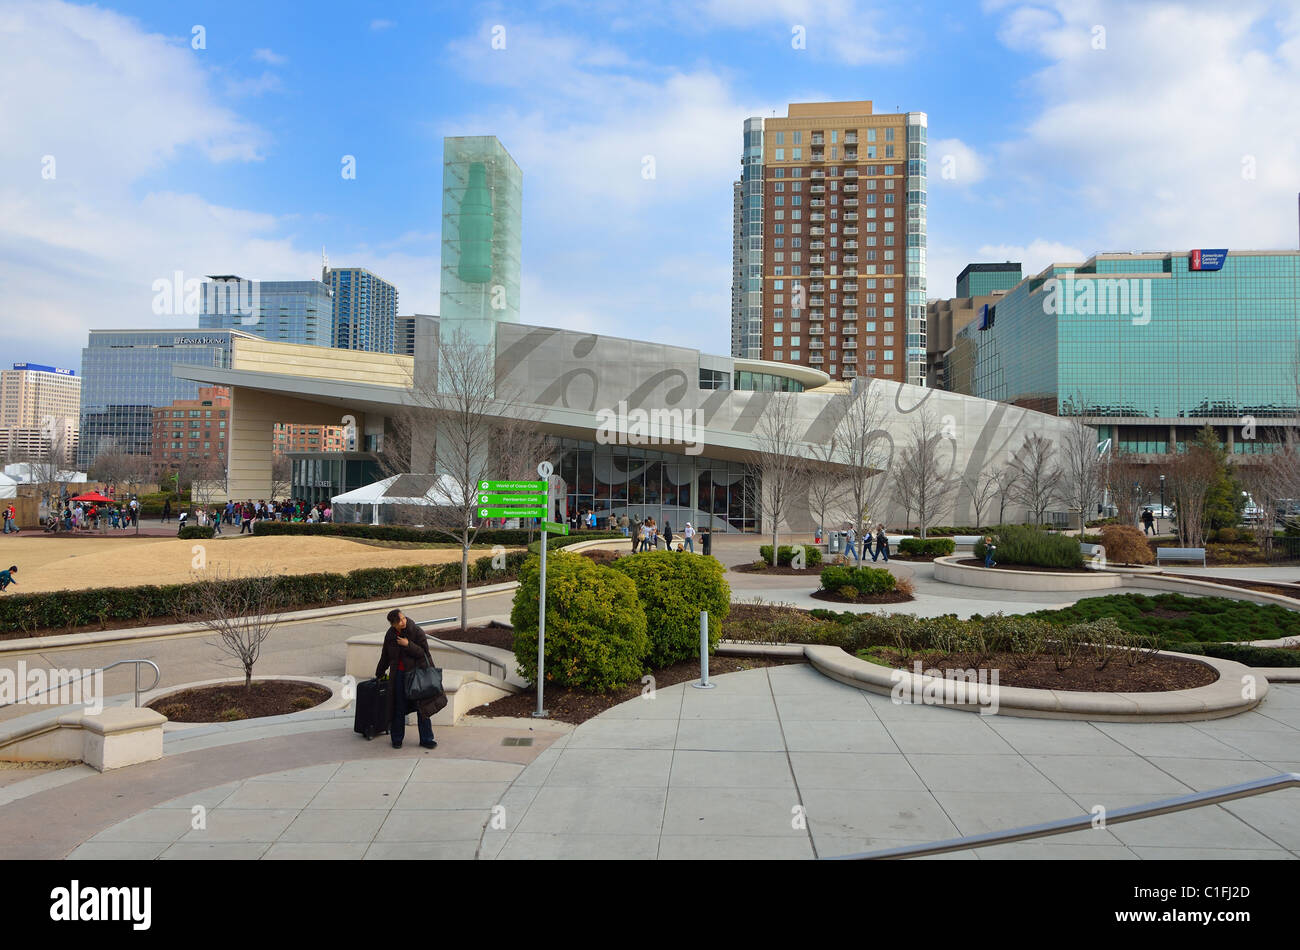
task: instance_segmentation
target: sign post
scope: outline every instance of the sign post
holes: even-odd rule
[[[541,527],[541,550],[539,596],[539,619],[537,681],[537,709],[532,715],[536,718],[547,718],[547,712],[544,706],[544,680],[546,608],[547,560],[547,532],[548,522],[543,520]],[[540,485],[545,493],[543,497],[543,510],[540,516],[544,519],[549,516],[549,478],[553,471],[553,465],[548,461],[542,461],[536,469],[541,480]]]

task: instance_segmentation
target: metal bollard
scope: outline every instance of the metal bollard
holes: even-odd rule
[[[700,652],[701,682],[692,684],[694,688],[711,689],[716,686],[708,681],[708,618],[707,611],[700,611]]]

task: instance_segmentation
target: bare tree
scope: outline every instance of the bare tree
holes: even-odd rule
[[[216,635],[216,646],[224,653],[236,660],[244,672],[246,688],[250,689],[254,666],[260,655],[261,648],[280,621],[283,604],[273,567],[268,565],[260,572],[243,576],[218,568],[209,569],[192,585],[190,607],[197,616],[197,622]]]
[[[772,547],[772,566],[778,563],[778,542],[781,525],[789,526],[790,508],[801,492],[807,492],[808,461],[805,457],[806,446],[801,437],[805,431],[798,418],[798,400],[792,393],[751,394],[751,399],[766,398],[770,400],[754,431],[755,448],[750,454],[749,502],[770,531]]]
[[[1059,500],[1063,473],[1056,460],[1057,450],[1051,441],[1035,432],[1026,437],[1020,449],[1012,458],[1010,463],[1017,475],[1011,497],[1025,506],[1036,524],[1042,524],[1047,510],[1051,505]]]
[[[273,456],[271,470],[271,500],[282,500],[289,496],[292,486],[292,462],[287,455],[277,453]]]
[[[30,481],[41,494],[42,500],[48,505],[50,498],[58,494],[64,472],[68,463],[69,448],[66,428],[60,419],[50,416],[43,421],[40,440],[27,451],[18,453],[27,464]]]
[[[868,384],[845,398],[847,406],[836,429],[836,437],[844,482],[844,492],[851,521],[856,531],[869,524],[890,488],[889,470],[893,460],[893,445],[885,426],[888,416],[884,400],[878,387]]]
[[[978,530],[982,525],[984,511],[998,494],[1000,487],[997,470],[979,470],[973,473],[961,475],[960,483],[970,496],[975,518],[974,527]]]
[[[1250,527],[1260,551],[1271,560],[1274,536],[1283,507],[1292,498],[1297,476],[1300,475],[1300,455],[1293,444],[1284,442],[1274,451],[1243,465],[1239,470],[1239,480],[1254,502],[1256,509]]]
[[[418,409],[408,417],[409,446],[406,462],[413,467],[427,466],[437,476],[430,490],[437,504],[425,510],[430,528],[454,538],[461,546],[461,596],[460,629],[466,630],[468,612],[469,552],[479,531],[478,488],[480,481],[499,477],[493,469],[499,456],[493,444],[502,418],[518,414],[517,400],[498,386],[493,347],[474,342],[458,331],[455,336],[437,341],[437,379],[416,372],[410,391]],[[434,445],[427,445],[430,434]]]
[[[558,462],[559,442],[540,428],[537,414],[527,412],[521,407],[517,407],[520,415],[500,421],[492,438],[495,460],[494,471],[500,479],[524,481],[538,479],[537,466],[542,461]],[[531,544],[534,522],[529,518],[528,539]]]
[[[100,447],[100,451],[91,464],[89,473],[90,477],[110,487],[115,492],[125,481],[128,473],[135,463],[133,455],[129,453],[117,442],[111,442]]]
[[[1172,454],[1166,457],[1167,470],[1171,473],[1167,481],[1175,511],[1175,516],[1180,542],[1185,545],[1196,547],[1203,546],[1205,538],[1205,511],[1207,498],[1219,475],[1219,465],[1211,452],[1205,446],[1189,440],[1186,452]]]
[[[1063,478],[1061,493],[1071,506],[1079,509],[1079,533],[1084,534],[1087,517],[1101,497],[1105,483],[1103,461],[1100,455],[1096,429],[1083,423],[1073,401],[1067,400],[1064,414],[1068,429],[1060,444],[1060,467]]]
[[[955,486],[949,467],[944,462],[942,449],[944,438],[939,422],[929,409],[925,408],[916,413],[911,425],[909,435],[899,456],[894,482],[909,511],[914,509],[917,514],[920,537],[925,539],[930,523],[947,502]]]
[[[199,460],[192,483],[192,501],[205,508],[226,496],[226,467],[223,459],[207,458]]]
[[[1140,455],[1126,450],[1116,449],[1112,446],[1110,461],[1107,467],[1107,480],[1120,522],[1124,524],[1135,525],[1145,497],[1153,488],[1156,474],[1153,466]]]
[[[817,523],[824,532],[828,530],[828,513],[843,507],[846,497],[846,485],[844,476],[837,463],[836,455],[841,451],[838,434],[834,432],[825,444],[812,446],[807,475],[808,497],[811,510],[817,517]]]
[[[1015,500],[1016,492],[1020,479],[1020,471],[1012,460],[1007,460],[993,472],[992,476],[995,487],[995,496],[998,501],[998,524],[1004,524],[1006,505],[1009,500]]]

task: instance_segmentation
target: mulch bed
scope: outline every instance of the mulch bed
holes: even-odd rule
[[[889,604],[909,602],[915,599],[913,595],[898,592],[861,596],[851,599],[840,596],[837,592],[823,590],[814,591],[810,596],[819,600],[844,604]]]
[[[812,568],[798,569],[788,566],[770,566],[758,567],[751,562],[730,567],[729,570],[738,572],[771,575],[819,577],[822,565]]]
[[[1222,585],[1229,586],[1261,592],[1276,593],[1295,598],[1300,598],[1300,583],[1256,581],[1243,579],[1198,575],[1186,575],[1167,572],[1163,572],[1165,576],[1210,582]]]
[[[462,631],[455,627],[426,631],[427,636],[435,636],[445,641],[476,644],[504,649],[513,652],[514,646],[514,628],[497,626],[474,626]]]
[[[242,683],[200,687],[171,694],[147,704],[148,708],[158,711],[172,721],[197,723],[220,722],[281,715],[313,708],[331,697],[330,690],[313,684],[284,680],[253,681],[249,690]]]
[[[1028,565],[1006,564],[998,561],[995,565],[994,570],[1003,570],[1033,572],[1062,573],[1075,575],[1096,573],[1096,571],[1086,569],[1082,570],[1067,568]],[[956,562],[963,565],[984,568],[984,563],[982,559],[972,558],[964,558]]]
[[[590,559],[599,564],[609,564],[615,561],[622,556],[624,552],[605,549],[587,549],[574,553],[577,553]]]
[[[545,689],[544,702],[550,718],[573,724],[580,724],[619,704],[638,698],[642,693],[643,687],[639,681],[622,689],[604,694],[595,694],[571,688],[549,685]],[[530,689],[525,692],[506,697],[472,710],[468,715],[476,717],[531,717],[537,706],[536,690]],[[805,662],[802,658],[775,658],[712,656],[709,660],[710,677],[725,673]],[[657,689],[689,681],[698,681],[700,672],[698,659],[691,659],[651,672]]]
[[[1010,654],[994,654],[977,664],[978,657],[956,654],[923,654],[906,661],[896,651],[885,649],[876,652],[879,663],[911,671],[916,658],[920,659],[923,669],[964,670],[976,669],[997,670],[999,686],[1078,691],[1119,692],[1158,692],[1193,688],[1207,685],[1219,679],[1217,671],[1203,663],[1158,655],[1130,668],[1120,656],[1113,659],[1103,669],[1097,670],[1091,655],[1082,656],[1072,668],[1058,672],[1051,656],[1029,658],[1015,657]]]

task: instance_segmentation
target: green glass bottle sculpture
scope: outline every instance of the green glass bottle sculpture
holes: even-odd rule
[[[487,283],[492,278],[492,257],[493,223],[491,196],[486,180],[486,169],[483,163],[477,162],[469,165],[469,178],[460,209],[460,255],[457,273],[460,279],[468,283]]]

